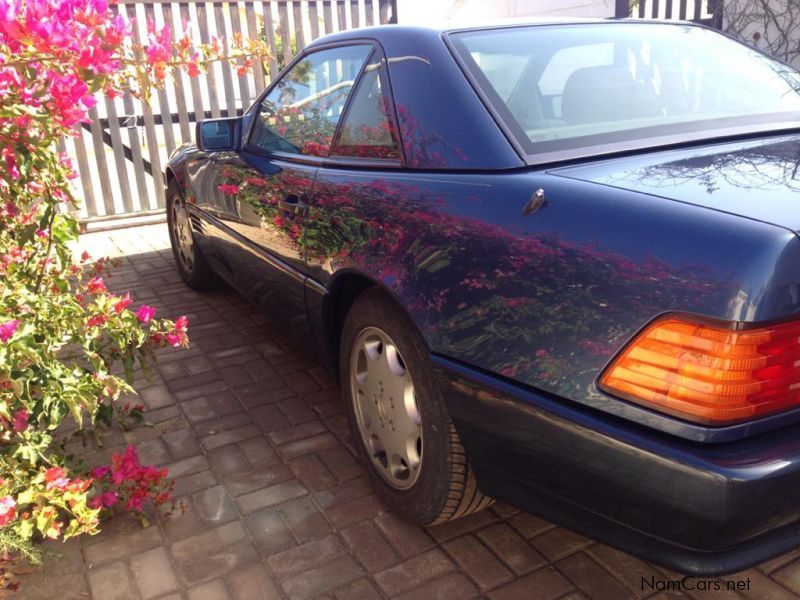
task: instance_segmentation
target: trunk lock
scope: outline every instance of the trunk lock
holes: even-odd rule
[[[533,213],[540,209],[546,202],[545,192],[541,187],[535,191],[522,210],[523,215],[528,215]]]

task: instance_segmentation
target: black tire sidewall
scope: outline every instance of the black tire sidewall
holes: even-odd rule
[[[451,426],[427,347],[414,325],[396,304],[384,292],[369,290],[356,300],[344,324],[340,349],[340,373],[348,420],[357,451],[365,465],[377,495],[386,506],[406,519],[420,525],[430,524],[440,515],[450,492],[453,475],[451,463],[450,430]],[[421,417],[423,442],[421,470],[417,482],[407,490],[399,490],[390,486],[375,470],[359,432],[352,397],[349,373],[352,349],[359,334],[369,326],[383,329],[395,343],[413,380],[418,409]]]
[[[176,200],[185,204],[185,199],[181,190],[176,181],[172,180],[168,185],[166,194],[167,200],[167,223],[173,256],[178,271],[183,281],[190,287],[197,290],[205,290],[215,287],[217,279],[200,250],[195,239],[192,248],[192,258],[193,266],[191,271],[187,270],[180,257],[175,236],[174,227],[173,204]]]

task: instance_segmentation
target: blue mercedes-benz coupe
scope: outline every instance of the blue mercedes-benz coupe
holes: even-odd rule
[[[390,26],[332,34],[309,45],[239,118],[207,120],[198,124],[197,144],[178,148],[167,166],[168,223],[177,266],[188,286],[203,290],[223,280],[245,295],[339,375],[354,439],[380,498],[392,510],[418,524],[436,524],[480,510],[495,498],[684,573],[715,574],[739,570],[800,546],[800,74],[790,67],[709,29],[689,24],[577,21],[443,30]]]

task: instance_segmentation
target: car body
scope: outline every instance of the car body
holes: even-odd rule
[[[513,26],[446,30],[390,26],[342,32],[319,39],[306,48],[241,119],[203,122],[199,135],[211,141],[177,149],[165,175],[182,192],[193,239],[214,272],[253,301],[335,373],[339,369],[341,336],[348,311],[366,290],[380,289],[420,334],[449,413],[482,493],[686,574],[718,574],[742,569],[800,546],[800,410],[793,400],[779,410],[724,422],[707,422],[609,390],[600,380],[642,331],[672,316],[733,331],[792,321],[800,310],[800,181],[800,133],[796,113],[737,119],[714,113],[714,126],[665,123],[667,108],[636,116],[649,124],[646,138],[583,131],[580,117],[568,123],[567,112],[618,111],[623,88],[602,92],[630,63],[631,54],[613,54],[614,66],[589,67],[578,77],[586,87],[569,97],[563,76],[561,96],[544,94],[532,129],[554,127],[541,144],[521,137],[521,126],[492,95],[508,85],[487,86],[464,44],[515,30]],[[726,38],[691,24],[575,21],[519,26],[544,48],[556,48],[559,35],[599,37],[601,44],[630,35],[681,35]],[[325,82],[313,100],[334,96],[321,112],[339,121],[296,119],[275,105],[299,107],[292,71],[306,59],[319,78],[351,69],[350,83]],[[347,130],[357,108],[330,108],[362,80],[377,75],[389,126],[357,134]],[[302,145],[274,139],[285,123],[299,129]],[[540,80],[556,54],[545,51],[542,65],[518,67]],[[638,42],[643,64],[657,61],[657,42]],[[323,68],[313,62],[325,53],[346,53]],[[664,66],[656,77],[665,90],[670,71]],[[793,78],[791,68],[771,62],[769,67]]]

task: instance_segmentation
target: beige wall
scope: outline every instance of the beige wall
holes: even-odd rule
[[[423,24],[436,25],[450,20],[461,21],[516,17],[588,17],[605,18],[614,16],[614,0],[402,0],[398,0],[398,15],[400,24]]]

